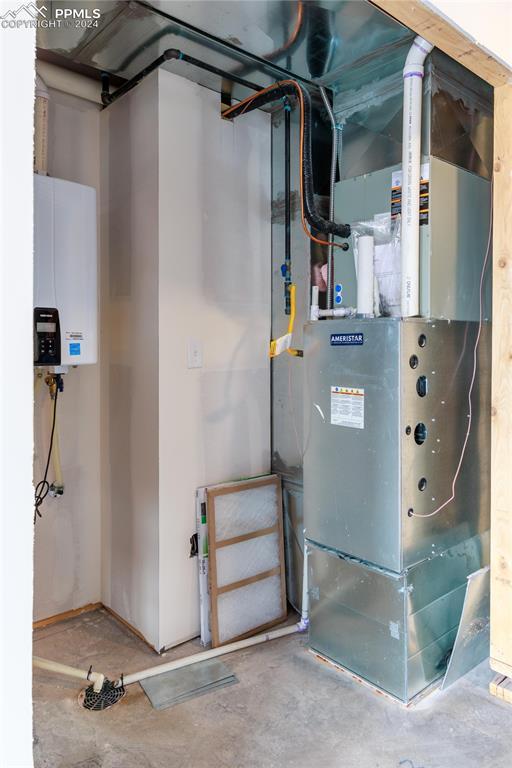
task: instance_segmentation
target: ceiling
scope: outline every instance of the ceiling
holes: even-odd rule
[[[151,3],[135,0],[71,1],[45,0],[48,19],[59,8],[101,9],[98,27],[73,26],[38,30],[38,54],[71,68],[89,69],[92,74],[104,71],[128,80],[158,57],[166,48],[178,48],[221,69],[265,86],[289,73],[304,80],[341,89],[345,78],[353,80],[356,72],[369,72],[372,78],[380,60],[404,56],[413,33],[364,0],[244,0],[240,2],[225,0],[155,0]],[[163,66],[214,89],[221,91],[220,78],[179,61],[170,61]],[[236,85],[231,92],[234,98],[242,98],[248,91]]]

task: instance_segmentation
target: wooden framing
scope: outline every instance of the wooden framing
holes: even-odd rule
[[[491,666],[495,671],[512,678],[512,461],[512,197],[512,84],[495,88],[494,177],[493,287],[492,404],[491,515]]]
[[[272,621],[256,627],[249,631],[225,641],[232,642],[246,638],[260,631],[264,631],[286,620],[287,614],[285,572],[282,508],[282,493],[280,480],[276,475],[271,475],[240,482],[207,488],[207,504],[209,581],[211,612],[212,647],[217,647],[223,644],[220,640],[218,614],[218,597],[225,593],[273,576],[279,575],[281,583],[281,614]],[[272,526],[263,528],[227,539],[217,540],[216,529],[215,501],[220,496],[261,487],[267,485],[274,485],[276,489],[277,503],[276,524]],[[272,569],[261,572],[253,576],[219,587],[217,576],[217,551],[225,547],[273,533],[278,533],[279,549],[279,565]]]
[[[511,81],[511,70],[495,58],[475,41],[466,36],[463,31],[452,24],[435,10],[420,0],[369,0],[377,7],[396,19],[473,72],[494,86],[501,86]]]
[[[497,675],[493,681],[489,685],[489,692],[493,695],[509,703],[512,703],[512,680],[508,677],[501,675]]]
[[[500,675],[490,686],[491,693],[512,703],[512,416],[512,128],[512,70],[499,61],[432,8],[419,0],[372,0],[373,4],[407,26],[495,87],[494,135],[493,222],[493,303],[492,382],[491,514],[491,668]]]

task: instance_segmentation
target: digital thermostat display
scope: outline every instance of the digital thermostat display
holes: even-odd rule
[[[41,332],[56,333],[56,323],[52,322],[36,322],[36,328],[37,332]]]

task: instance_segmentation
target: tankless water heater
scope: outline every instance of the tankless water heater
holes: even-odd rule
[[[97,362],[97,248],[96,193],[94,188],[68,181],[36,174],[34,178],[34,364],[47,366],[76,365]]]

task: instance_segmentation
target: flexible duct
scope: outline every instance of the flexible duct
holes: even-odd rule
[[[280,81],[260,94],[255,95],[248,104],[242,102],[226,111],[223,116],[232,119],[266,105],[286,96],[293,96],[297,94],[297,89],[301,90],[304,105],[303,148],[302,169],[304,214],[311,228],[326,235],[332,234],[344,238],[349,238],[351,230],[349,224],[339,224],[331,220],[324,219],[317,211],[314,198],[311,135],[311,98],[307,90],[296,81]]]
[[[434,46],[417,35],[408,53],[403,72],[404,86],[403,119],[402,182],[401,219],[401,256],[402,276],[401,297],[402,317],[419,316],[419,206],[420,184],[421,145],[422,82],[424,73],[424,61]]]

